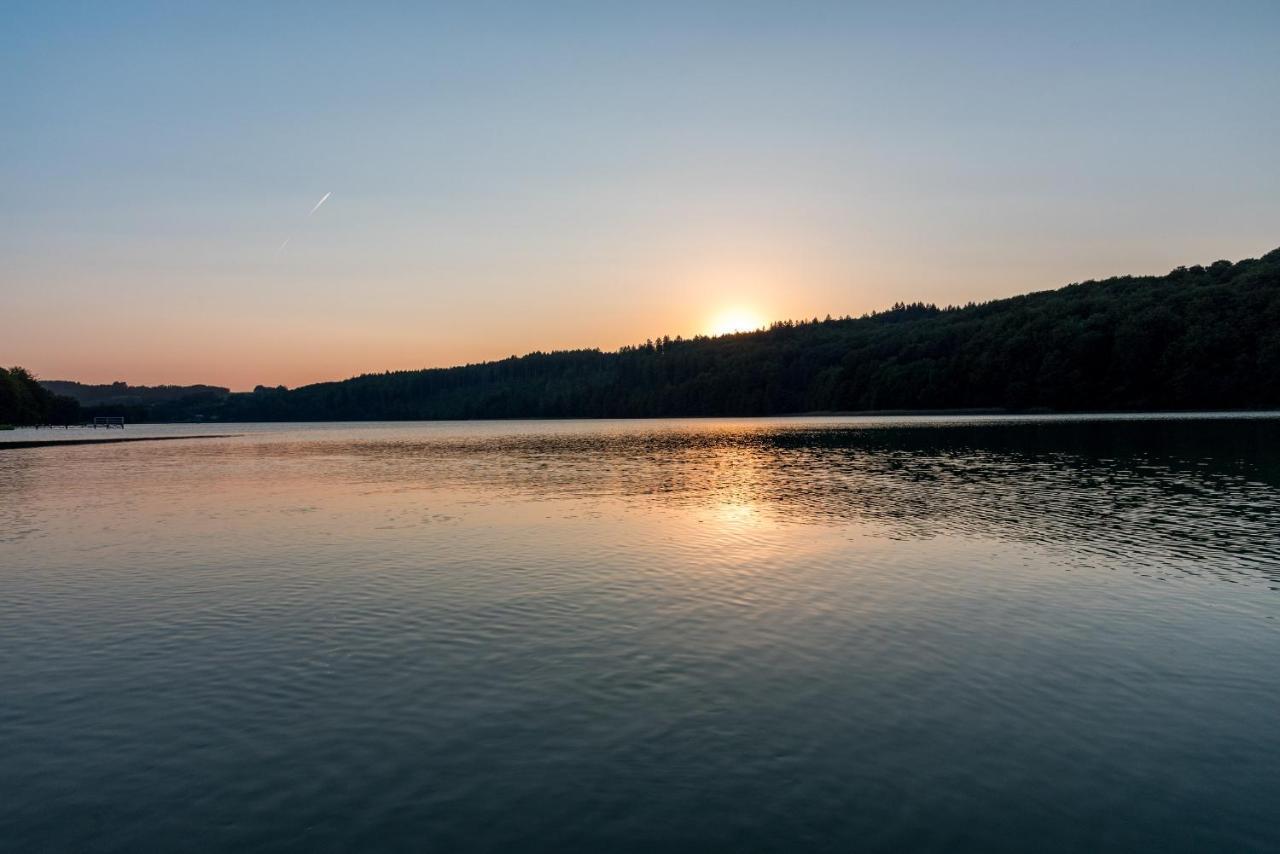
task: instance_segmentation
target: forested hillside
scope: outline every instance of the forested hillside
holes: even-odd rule
[[[136,406],[175,401],[198,395],[218,397],[230,394],[229,388],[205,385],[180,386],[176,385],[136,386],[120,381],[108,384],[86,384],[72,381],[42,380],[40,384],[56,394],[72,398],[84,405]]]
[[[8,369],[0,368],[0,424],[18,426],[79,423],[81,417],[80,406],[75,400],[55,394],[41,386],[29,372],[19,366]]]
[[[541,353],[454,368],[390,372],[287,390],[262,388],[189,407],[185,415],[226,420],[315,420],[756,415],[833,411],[921,409],[1098,410],[1232,409],[1280,407],[1280,249],[1258,259],[1177,269],[1162,277],[1121,277],[963,307],[910,304],[862,317],[778,323],[766,331],[713,338],[661,339],[607,353],[596,350]]]

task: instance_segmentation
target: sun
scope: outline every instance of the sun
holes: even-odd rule
[[[739,308],[725,309],[714,317],[710,325],[710,335],[717,336],[752,331],[763,328],[765,324],[758,314],[747,309]]]

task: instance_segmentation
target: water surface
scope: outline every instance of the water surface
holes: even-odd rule
[[[1186,418],[962,418],[129,427],[129,435],[236,432],[224,439],[0,450],[0,847],[17,851],[606,851],[1269,851],[1280,847],[1280,419]]]

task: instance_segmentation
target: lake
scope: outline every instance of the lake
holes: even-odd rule
[[[511,422],[128,427],[126,436],[237,433],[213,439],[0,450],[0,848],[13,851],[1029,851],[1280,851],[1280,418],[1187,416]],[[18,431],[5,439],[94,436],[94,431]]]

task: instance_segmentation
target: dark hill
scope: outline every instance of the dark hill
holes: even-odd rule
[[[1120,277],[963,307],[910,304],[862,317],[778,323],[764,331],[714,338],[662,339],[608,353],[595,350],[548,352],[453,368],[391,372],[287,390],[262,388],[224,398],[215,409],[202,405],[200,414],[227,420],[318,420],[761,415],[827,411],[938,409],[1093,410],[1242,409],[1280,407],[1280,249],[1258,259],[1177,269],[1162,277]]]
[[[175,401],[195,395],[205,395],[224,396],[230,393],[228,388],[203,385],[181,386],[177,385],[135,386],[119,381],[109,384],[90,384],[61,380],[41,380],[41,385],[56,394],[70,397],[85,405],[108,405],[127,406]]]
[[[75,424],[81,421],[81,406],[74,399],[56,394],[41,385],[31,373],[20,367],[0,368],[0,425],[15,426],[31,426]]]

